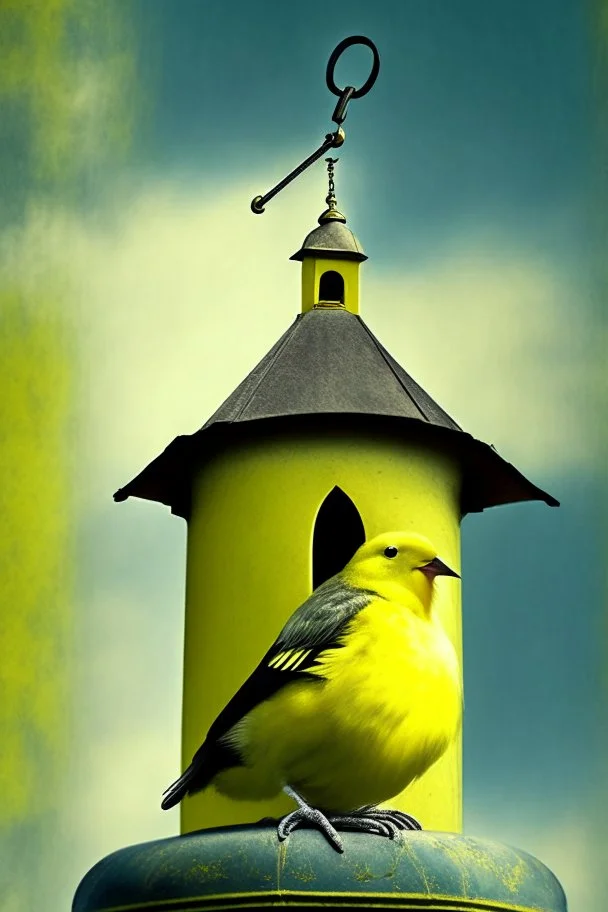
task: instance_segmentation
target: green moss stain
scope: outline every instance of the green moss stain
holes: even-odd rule
[[[193,864],[189,872],[189,878],[204,882],[214,882],[220,880],[226,880],[228,876],[221,861],[210,861],[205,863],[197,863]]]
[[[355,866],[354,873],[354,880],[359,883],[366,883],[371,881],[375,879],[375,875],[371,868],[367,865],[361,865],[359,866]]]
[[[513,894],[517,894],[526,877],[526,868],[522,861],[519,860],[510,867],[503,871],[502,880],[506,888]]]
[[[305,864],[307,865],[302,865],[290,871],[290,876],[299,881],[305,884],[313,883],[317,878],[317,874],[311,864]]]

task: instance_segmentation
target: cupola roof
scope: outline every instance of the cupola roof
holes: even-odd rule
[[[307,256],[349,259],[361,262],[365,261],[367,257],[354,233],[345,225],[346,219],[341,215],[341,219],[329,218],[321,223],[322,215],[319,220],[321,224],[307,235],[301,247],[290,259],[301,261]]]

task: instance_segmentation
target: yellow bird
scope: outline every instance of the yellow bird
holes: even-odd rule
[[[420,829],[420,824],[407,813],[375,807],[399,793],[440,758],[460,729],[462,706],[461,676],[456,653],[432,607],[434,581],[437,576],[459,576],[439,559],[433,545],[423,536],[402,531],[381,534],[360,547],[343,571],[325,582],[294,612],[263,659],[215,721],[188,768],[166,791],[161,805],[165,810],[210,785],[229,798],[256,800],[272,798],[282,790],[297,802],[298,808],[278,822],[278,839],[285,839],[300,823],[318,827],[338,851],[344,850],[336,828],[361,830],[395,838],[400,829]]]

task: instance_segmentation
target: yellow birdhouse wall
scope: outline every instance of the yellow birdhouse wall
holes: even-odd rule
[[[221,452],[203,466],[194,480],[188,534],[183,722],[183,769],[187,766],[215,718],[259,662],[291,614],[313,589],[313,541],[318,512],[336,485],[352,500],[361,518],[367,539],[385,531],[410,530],[424,534],[436,545],[440,557],[456,570],[460,568],[460,469],[454,458],[427,444],[400,441],[389,435],[340,431],[317,433],[306,431],[253,437]],[[388,804],[416,815],[425,829],[459,832],[462,820],[461,738],[432,769]],[[265,816],[279,816],[294,808],[284,796],[270,802],[234,802],[210,789],[184,800],[181,806],[181,833],[204,828],[256,821]],[[455,580],[437,579],[435,605],[458,653],[462,656],[460,586]]]

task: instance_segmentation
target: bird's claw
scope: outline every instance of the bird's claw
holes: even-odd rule
[[[398,830],[422,830],[422,826],[416,818],[402,811],[391,809],[379,809],[373,805],[368,805],[357,810],[353,815],[357,817],[360,815],[375,820],[380,820],[384,823],[391,823],[395,825]]]
[[[331,815],[328,819],[337,825],[342,829],[361,831],[386,837],[393,839],[399,835],[399,828],[396,823],[386,818],[382,819],[378,819],[368,815],[351,815]]]
[[[371,805],[363,807],[344,815],[330,815],[328,818],[330,822],[341,828],[371,833],[394,839],[398,837],[401,830],[421,830],[421,825],[415,818],[404,812],[388,809],[380,809]]]
[[[326,837],[332,846],[340,853],[344,852],[342,841],[336,830],[331,824],[328,818],[320,811],[307,805],[303,805],[281,819],[277,828],[278,839],[282,841],[287,838],[296,827],[307,824],[311,825],[319,829]]]

